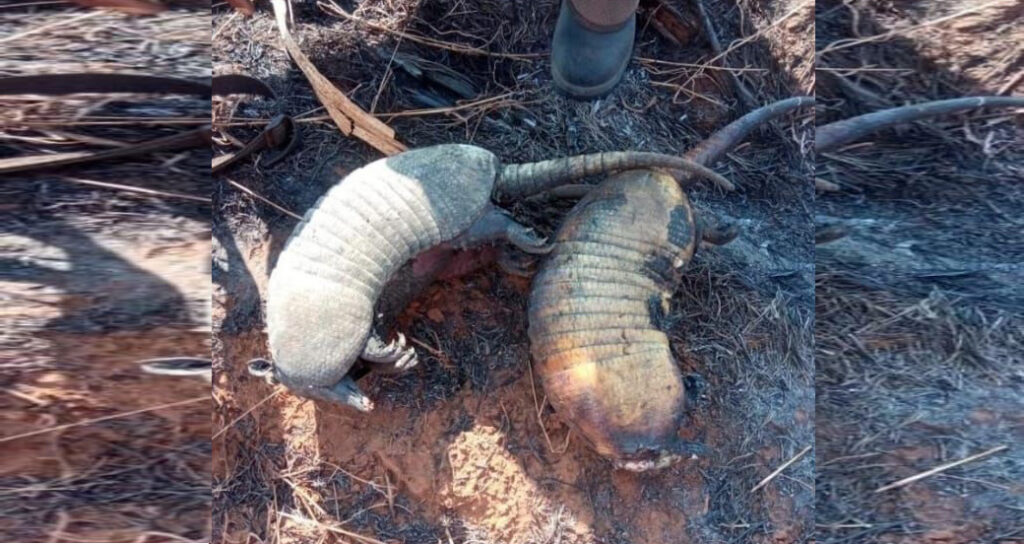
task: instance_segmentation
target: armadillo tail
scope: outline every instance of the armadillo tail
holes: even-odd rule
[[[817,128],[815,148],[819,152],[828,151],[861,138],[871,133],[899,124],[936,116],[960,112],[985,107],[1024,107],[1024,97],[983,96],[961,98],[935,101],[883,110],[827,124]]]
[[[656,168],[664,168],[684,171],[711,180],[723,188],[732,191],[734,187],[731,182],[708,168],[689,159],[672,155],[647,152],[604,152],[529,163],[505,165],[501,170],[494,193],[496,199],[500,201],[509,201],[543,192],[567,184],[575,182],[589,176],[633,169]]]
[[[699,164],[706,165],[712,164],[718,160],[726,153],[746,138],[754,129],[795,109],[814,105],[815,101],[814,97],[793,97],[766,105],[748,113],[719,130],[687,152],[684,156]]]

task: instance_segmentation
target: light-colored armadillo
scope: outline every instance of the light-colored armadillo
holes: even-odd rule
[[[671,298],[681,280],[683,270],[702,240],[721,245],[735,237],[735,230],[712,227],[709,218],[699,219],[678,182],[667,174],[648,170],[634,170],[613,175],[587,194],[569,213],[554,237],[553,247],[534,278],[528,304],[531,353],[547,396],[555,409],[600,454],[613,460],[617,467],[637,471],[662,467],[704,448],[678,438],[685,397],[683,376],[673,356],[664,323]],[[793,98],[761,108],[732,123],[686,154],[704,164],[715,161],[759,124],[796,108],[814,103],[810,98]]]
[[[358,358],[384,370],[404,370],[416,364],[416,351],[405,345],[403,336],[390,343],[373,331],[375,305],[385,284],[410,258],[442,244],[460,248],[505,240],[528,253],[544,253],[551,247],[492,203],[492,199],[513,200],[588,176],[639,167],[663,167],[683,170],[728,185],[726,180],[705,167],[677,156],[635,152],[598,153],[535,163],[502,166],[495,155],[477,146],[450,144],[413,150],[373,162],[355,171],[336,184],[308,210],[286,244],[271,275],[267,294],[267,329],[273,365],[261,360],[250,363],[250,373],[272,377],[303,396],[347,404],[365,412],[374,406],[347,374]]]

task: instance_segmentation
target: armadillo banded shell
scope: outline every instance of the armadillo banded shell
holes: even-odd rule
[[[356,170],[326,192],[307,213],[286,244],[271,275],[268,289],[267,320],[269,343],[279,377],[290,386],[333,386],[345,375],[364,349],[373,320],[374,306],[389,278],[412,257],[431,247],[452,240],[467,229],[487,209],[498,170],[498,159],[486,150],[466,145],[441,145],[407,152],[376,161]]]
[[[529,332],[532,352],[544,389],[556,410],[572,423],[600,454],[624,461],[654,451],[663,451],[674,439],[682,412],[684,393],[681,373],[672,357],[668,338],[661,329],[668,302],[681,276],[681,268],[691,258],[698,239],[691,206],[673,177],[649,171],[628,171],[609,178],[581,200],[566,218],[554,239],[555,248],[535,276],[529,303]]]

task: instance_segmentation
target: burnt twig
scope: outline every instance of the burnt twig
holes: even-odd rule
[[[895,125],[937,116],[962,112],[985,107],[1024,107],[1024,97],[981,96],[934,101],[883,110],[827,124],[817,128],[815,147],[817,152],[829,151],[870,134]]]

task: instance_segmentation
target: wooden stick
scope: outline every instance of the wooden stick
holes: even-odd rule
[[[250,16],[255,12],[255,8],[250,0],[227,0],[227,3],[233,7],[236,11],[241,13],[246,16]]]
[[[698,0],[696,4],[704,30],[705,34],[709,41],[715,54],[722,54],[722,48],[713,24],[704,5],[702,0]],[[756,102],[753,96],[736,73],[731,71],[726,71],[731,80],[738,94],[740,101],[748,111],[753,109]],[[723,57],[722,64],[726,64],[726,61]]]
[[[70,0],[73,2],[86,7],[103,8],[135,15],[154,15],[167,10],[168,7],[158,2],[152,2],[148,0]]]
[[[892,30],[879,34],[866,37],[843,39],[829,43],[821,50],[814,55],[817,62],[825,54],[868,43],[887,40],[895,36],[935,25],[967,15],[1004,3],[1004,0],[994,0],[983,4],[977,4],[952,14],[934,19],[918,24]]]
[[[775,478],[783,471],[798,460],[808,452],[811,450],[811,446],[807,446],[803,450],[779,467],[769,475],[752,488],[750,492],[752,493],[765,486]]]
[[[929,470],[884,486],[875,490],[875,494],[901,487],[958,466],[975,461],[994,454],[1009,449],[1008,445],[1002,445],[981,453],[956,461],[944,464]]]
[[[180,193],[150,189],[138,186],[128,185],[84,179],[68,177],[63,177],[62,180],[73,183],[100,187],[160,197],[177,198],[210,204],[211,202],[210,197],[200,197],[192,195]]]
[[[302,51],[288,29],[286,0],[271,0],[281,37],[287,51],[310,83],[318,99],[322,103],[337,126],[346,135],[352,135],[364,141],[386,155],[392,155],[406,150],[406,146],[397,141],[393,130],[385,124],[363,110],[340,91],[322,74]]]
[[[219,430],[211,437],[211,441],[215,440],[235,425],[239,421],[282,391],[280,389],[276,389],[260,401],[235,418]]]
[[[75,23],[79,23],[83,20],[101,15],[104,12],[98,11],[93,11],[74,17],[61,18],[54,22],[41,25],[24,31],[20,33],[13,34],[0,38],[0,43],[11,41],[21,40],[29,35],[45,31],[49,31],[61,26],[67,26]]]
[[[6,174],[64,167],[79,164],[84,164],[115,159],[129,158],[158,152],[173,151],[203,146],[208,143],[210,136],[210,127],[206,126],[197,129],[117,148],[97,151],[67,152],[63,153],[25,156],[4,159],[0,159],[0,174]]]

